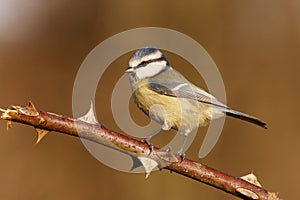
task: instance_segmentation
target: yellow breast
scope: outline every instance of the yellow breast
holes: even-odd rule
[[[147,80],[143,80],[136,83],[134,90],[133,95],[135,102],[141,110],[154,120],[161,124],[168,124],[168,126],[177,130],[181,127],[191,130],[198,127],[198,125],[202,126],[206,125],[209,119],[211,119],[210,112],[210,106],[190,99],[173,97],[160,94],[148,88]]]

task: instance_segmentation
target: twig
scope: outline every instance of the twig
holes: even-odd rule
[[[143,142],[117,132],[110,130],[101,124],[94,124],[83,121],[84,117],[79,119],[74,119],[64,116],[38,110],[34,106],[30,101],[29,106],[24,107],[20,106],[12,106],[7,109],[0,109],[2,113],[1,119],[26,124],[35,127],[38,133],[38,141],[49,131],[55,131],[77,137],[81,137],[91,141],[109,146],[118,150],[135,156],[139,158],[145,158],[153,160],[165,169],[169,170],[222,190],[238,197],[245,199],[280,199],[277,193],[270,192],[265,189],[261,188],[259,184],[252,183],[241,178],[238,178],[224,173],[220,171],[186,158],[183,159],[179,156],[167,151],[166,151],[163,157],[160,149],[155,147],[151,151],[148,145]]]

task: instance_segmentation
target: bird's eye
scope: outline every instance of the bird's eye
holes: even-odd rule
[[[138,65],[142,66],[148,63],[145,61],[143,61]]]

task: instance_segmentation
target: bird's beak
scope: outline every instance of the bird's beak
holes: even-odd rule
[[[128,73],[129,73],[133,72],[133,68],[132,67],[128,67],[125,72]]]

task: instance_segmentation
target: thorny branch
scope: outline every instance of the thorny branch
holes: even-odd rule
[[[50,131],[55,131],[77,137],[81,137],[96,143],[103,144],[136,157],[140,160],[143,165],[148,176],[153,169],[158,166],[185,176],[195,180],[209,185],[241,198],[246,199],[274,199],[278,200],[280,199],[277,193],[270,192],[262,188],[254,175],[250,174],[244,177],[239,178],[224,173],[220,171],[186,158],[182,158],[178,155],[173,154],[171,151],[161,149],[154,147],[152,151],[147,144],[143,142],[117,132],[110,130],[103,125],[97,123],[94,117],[92,109],[84,116],[78,119],[74,119],[64,116],[39,110],[38,111],[30,101],[28,106],[11,106],[5,110],[0,108],[0,112],[2,112],[1,119],[7,120],[7,128],[11,128],[11,122],[17,122],[33,126],[37,130],[38,136],[38,142]]]

